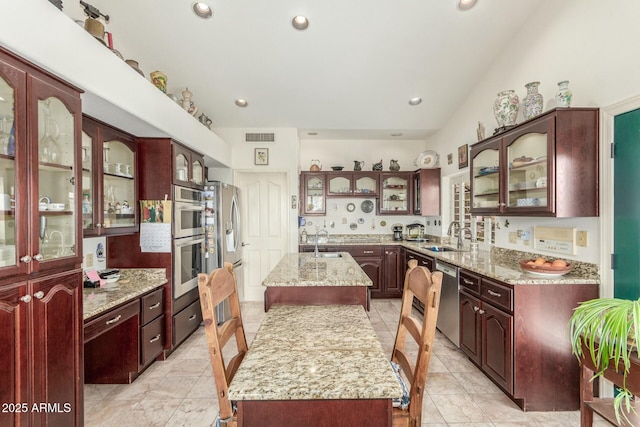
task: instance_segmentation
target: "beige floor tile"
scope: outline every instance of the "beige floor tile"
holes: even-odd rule
[[[435,395],[430,395],[437,409],[447,423],[491,423],[491,420],[476,403],[465,394],[439,394]]]
[[[218,412],[218,404],[216,399],[190,399],[188,398],[183,400],[181,404],[166,425],[168,427],[206,427],[211,426]]]
[[[462,386],[467,394],[477,394],[504,393],[487,377],[480,374],[476,369],[475,371],[465,372],[453,372],[454,376]]]
[[[530,422],[537,422],[533,412],[524,412],[503,393],[493,394],[476,394],[470,395],[471,400],[477,404],[490,419],[493,422],[515,422],[519,423]]]
[[[425,391],[431,396],[442,394],[466,394],[464,387],[460,384],[456,378],[452,373],[447,372],[438,373],[432,372],[428,374]]]

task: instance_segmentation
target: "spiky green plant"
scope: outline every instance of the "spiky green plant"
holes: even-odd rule
[[[633,395],[626,385],[626,381],[631,365],[631,356],[634,351],[638,354],[638,342],[640,342],[640,299],[634,301],[615,298],[600,298],[581,303],[574,311],[569,324],[571,333],[572,351],[580,361],[584,356],[583,351],[583,343],[589,352],[589,356],[598,370],[593,378],[603,375],[606,369],[612,366],[619,367],[621,362],[624,367],[623,382],[619,393],[614,400],[614,407],[617,420],[620,424],[622,419],[629,421],[626,414],[634,410],[632,404]]]

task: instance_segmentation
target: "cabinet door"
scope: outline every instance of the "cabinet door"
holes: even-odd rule
[[[204,159],[199,155],[195,153],[191,153],[191,176],[190,180],[193,187],[203,189],[205,180],[205,174]]]
[[[512,366],[513,348],[513,317],[504,313],[487,303],[483,303],[480,311],[482,315],[482,369],[491,377],[509,392],[513,391],[513,370]]]
[[[380,214],[408,214],[410,211],[410,200],[411,194],[409,188],[411,173],[380,173],[380,201],[378,208]]]
[[[27,293],[27,286],[25,282],[17,285],[0,288],[0,385],[0,401],[4,404],[17,404],[24,403],[28,404],[30,409],[30,400],[28,396],[28,331],[27,314],[30,304],[24,298]],[[11,407],[11,411],[0,411],[0,425],[4,426],[23,425],[28,425],[27,418],[29,411],[18,411]]]
[[[33,296],[31,303],[33,332],[32,337],[33,367],[33,403],[45,402],[52,404],[59,404],[59,411],[50,412],[32,413],[34,417],[34,425],[82,425],[82,404],[83,400],[81,368],[82,324],[81,293],[82,271],[76,271],[55,276],[32,282],[31,288]]]
[[[481,339],[482,335],[481,328],[481,317],[479,313],[480,307],[480,300],[461,291],[460,296],[460,348],[469,358],[479,365],[481,364]]]
[[[190,170],[191,168],[190,151],[180,145],[173,143],[173,159],[174,163],[173,168],[173,184],[188,187],[190,186]]]
[[[470,169],[471,173],[471,213],[486,213],[495,214],[501,212],[504,201],[501,198],[500,160],[501,156],[501,139],[496,139],[472,146],[470,155],[471,161]]]
[[[504,145],[506,152],[505,168],[506,206],[505,212],[515,213],[522,212],[529,214],[553,211],[554,202],[553,179],[548,175],[551,168],[553,157],[548,154],[552,152],[555,120],[555,116],[550,116],[544,120],[535,122],[523,127],[516,133],[509,134],[504,137]]]
[[[380,297],[382,294],[381,284],[382,282],[382,262],[380,258],[354,258],[357,263],[372,281],[372,286],[370,286],[371,294],[372,297]]]
[[[384,282],[382,288],[382,292],[387,296],[391,297],[395,296],[397,297],[402,296],[403,290],[402,270],[401,266],[400,247],[385,247],[384,252],[384,257],[383,272]]]
[[[320,215],[325,214],[326,210],[325,187],[325,183],[326,173],[301,173],[301,184],[303,199],[301,201],[302,213],[308,215]]]
[[[136,155],[135,142],[128,137],[112,129],[104,127],[101,132],[103,155],[103,196],[104,200],[102,209],[103,215],[103,234],[123,234],[137,232],[137,189],[135,175]]]
[[[413,174],[413,213],[417,215],[428,216],[441,216],[440,190],[441,182],[441,173],[439,168],[433,169],[421,169]]]
[[[28,215],[26,215],[28,205],[27,156],[27,146],[26,131],[27,127],[26,112],[26,73],[18,68],[8,57],[5,63],[4,57],[0,56],[0,95],[4,100],[0,105],[0,277],[22,274],[27,272],[28,264],[21,262],[20,258],[26,255],[30,255],[28,245]],[[19,217],[15,212],[20,212]]]
[[[32,150],[30,158],[30,178],[35,191],[31,191],[31,249],[33,260],[31,269],[40,271],[80,263],[81,218],[79,211],[81,194],[76,183],[81,183],[80,163],[81,139],[81,122],[80,98],[77,93],[68,91],[52,80],[30,76],[27,81],[30,88],[29,113],[31,118],[30,143]]]
[[[353,190],[354,194],[366,196],[370,195],[374,196],[378,195],[378,180],[379,174],[375,172],[358,172],[354,174],[354,179]]]
[[[95,166],[102,164],[102,153],[98,127],[95,123],[83,116],[83,123],[81,155],[82,161],[82,178],[81,182],[82,202],[81,201],[83,237],[99,235],[102,224],[102,217],[103,201],[99,195],[103,194],[102,185],[102,179],[98,179],[98,171],[100,168]]]
[[[353,173],[343,173],[335,174],[330,172],[326,175],[327,181],[327,196],[351,196],[353,193]]]

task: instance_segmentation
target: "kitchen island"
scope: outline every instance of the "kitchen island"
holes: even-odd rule
[[[290,253],[285,255],[263,281],[262,285],[266,287],[265,294],[265,312],[273,305],[324,305],[331,304],[354,305],[361,305],[368,310],[369,304],[369,288],[372,284],[371,280],[348,252],[338,252],[316,258],[313,253]]]

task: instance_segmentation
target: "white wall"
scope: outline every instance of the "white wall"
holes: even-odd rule
[[[640,2],[629,0],[606,2],[598,0],[566,0],[561,2],[545,2],[518,34],[514,34],[512,42],[494,62],[494,66],[484,76],[479,76],[475,89],[441,130],[427,140],[427,146],[439,152],[444,176],[458,173],[456,161],[450,166],[441,160],[450,152],[456,157],[457,147],[463,144],[476,142],[477,121],[483,122],[486,128],[486,136],[490,136],[497,125],[493,116],[492,105],[497,93],[506,89],[515,89],[521,100],[526,93],[524,85],[531,81],[541,81],[540,92],[544,97],[545,109],[555,107],[554,97],[559,80],[569,80],[574,96],[572,106],[593,106],[604,107],[639,93],[638,74],[640,58],[637,54],[637,41],[640,37],[640,28],[637,24],[637,18],[640,14]],[[574,226],[589,232],[589,248],[581,248],[577,258],[589,262],[600,262],[600,218],[563,219],[563,220],[508,218],[510,223],[522,227],[532,227],[538,224],[552,226]],[[523,245],[509,245],[507,234],[511,229],[501,228],[496,235],[497,246],[526,250],[530,249]],[[610,208],[601,206],[601,217]],[[517,119],[522,122],[522,112]]]

